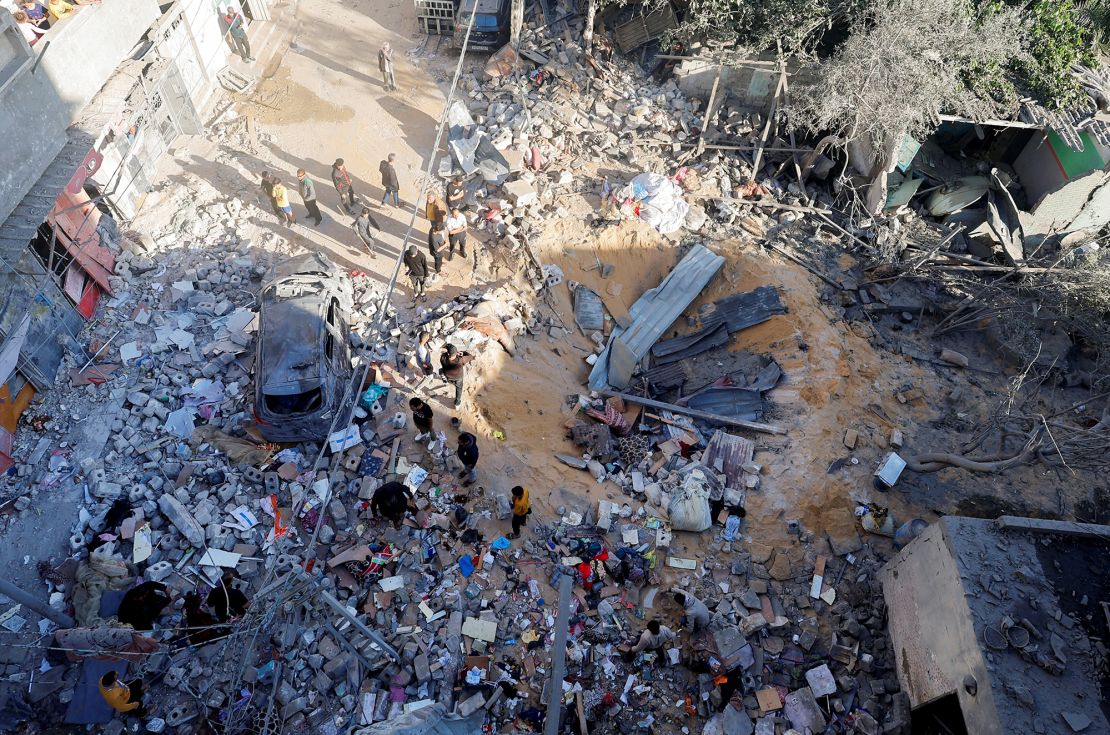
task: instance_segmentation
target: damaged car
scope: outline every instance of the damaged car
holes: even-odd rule
[[[285,260],[274,267],[259,295],[259,332],[255,365],[254,416],[263,437],[274,443],[325,440],[339,412],[345,410],[344,398],[348,395],[353,373],[349,337],[349,316],[353,302],[353,289],[348,275],[323,255],[312,253]]]

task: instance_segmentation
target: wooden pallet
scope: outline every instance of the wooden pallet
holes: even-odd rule
[[[455,31],[454,0],[414,0],[414,4],[418,22],[422,31],[428,35],[450,35]]]

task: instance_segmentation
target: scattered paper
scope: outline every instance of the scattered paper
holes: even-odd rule
[[[405,580],[403,575],[394,575],[396,576],[385,577],[380,580],[379,584],[383,591],[389,592],[402,588],[405,584]]]
[[[625,544],[638,545],[639,541],[638,529],[626,527],[622,529],[622,540]]]
[[[135,531],[133,542],[133,563],[140,563],[148,559],[151,555],[153,551],[152,540],[152,533],[150,524],[146,523]]]
[[[202,566],[230,568],[237,566],[242,555],[238,553],[225,551],[217,549],[207,549],[201,557],[198,563]]]

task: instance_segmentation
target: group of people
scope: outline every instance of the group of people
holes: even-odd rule
[[[60,21],[76,13],[82,6],[99,4],[102,0],[46,0],[45,4],[37,0],[23,0],[12,14],[20,30],[28,44],[32,46],[45,34],[48,29]]]
[[[432,268],[428,263],[428,258],[412,243],[406,250],[403,259],[413,292],[413,303],[426,300],[426,286],[429,279],[438,277],[441,271],[446,250],[446,261],[452,261],[457,248],[461,257],[466,258],[466,249],[468,222],[465,215],[464,186],[461,178],[455,177],[446,186],[446,200],[429,191],[425,204],[425,215],[429,222],[429,231],[427,239],[428,253],[432,260]]]
[[[235,586],[236,576],[228,569],[204,597],[195,591],[184,596],[185,632],[178,641],[187,645],[200,645],[226,636],[229,631],[227,624],[245,614],[250,604],[246,595]],[[150,630],[172,600],[166,585],[148,580],[126,591],[121,601],[117,617],[121,623],[142,631]],[[120,680],[116,671],[109,671],[102,675],[98,683],[101,696],[116,712],[145,717],[150,714],[143,702],[144,687],[141,678],[125,683]]]

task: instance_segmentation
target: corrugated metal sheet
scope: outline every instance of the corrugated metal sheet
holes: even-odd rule
[[[610,385],[621,389],[628,385],[635,365],[647,355],[652,346],[698,295],[724,265],[724,259],[700,244],[694,246],[658,286],[644,293],[629,309],[633,325],[626,330],[614,330],[606,347],[590,374],[589,387],[594,391]],[[611,368],[609,359],[612,355],[617,356]]]
[[[635,18],[616,27],[614,31],[614,36],[618,49],[623,53],[627,53],[662,35],[666,31],[677,25],[677,19],[672,6],[668,3],[662,7],[650,13]]]
[[[650,349],[657,364],[665,364],[685,359],[702,353],[713,348],[726,344],[729,340],[729,334],[726,325],[722,323],[712,327],[700,330],[692,334],[668,340],[658,342]]]
[[[743,465],[753,460],[755,444],[750,440],[717,430],[708,443],[703,458],[703,463],[715,471],[723,472],[726,477],[726,486],[735,489],[740,489],[742,485]]]
[[[730,334],[769,320],[773,315],[786,313],[775,287],[763,286],[752,291],[729,296],[714,303],[713,308],[709,313],[702,316],[701,321],[703,328],[711,328],[725,322]]]
[[[675,362],[650,369],[644,372],[643,377],[653,389],[669,389],[678,387],[685,383],[691,376],[685,362]]]
[[[762,404],[761,393],[756,390],[734,386],[721,386],[713,385],[680,400],[681,404],[697,410],[746,421],[757,421],[762,416]]]

